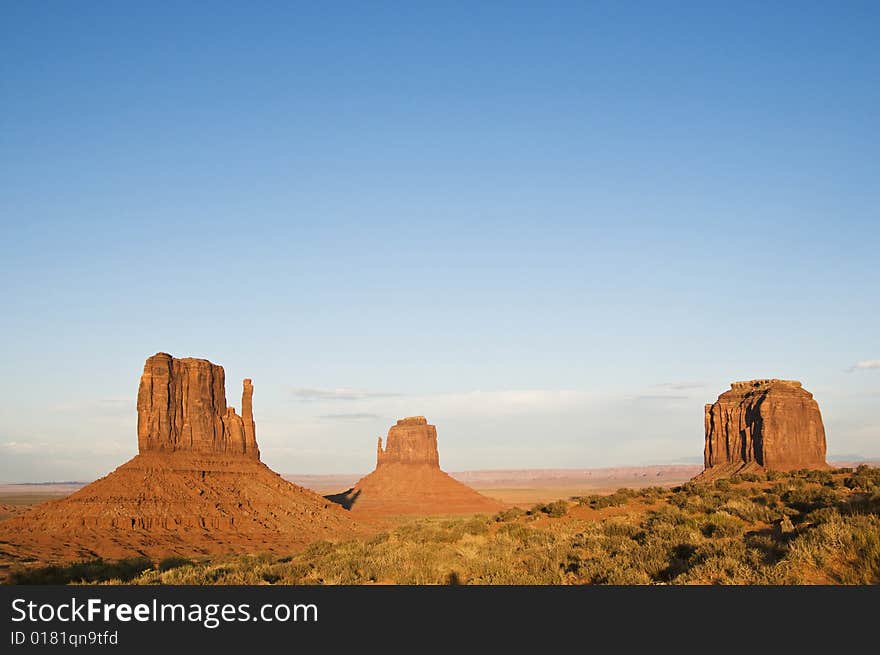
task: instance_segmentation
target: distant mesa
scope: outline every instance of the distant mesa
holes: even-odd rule
[[[377,468],[388,465],[399,464],[424,465],[439,469],[439,456],[437,442],[436,427],[427,423],[427,419],[423,416],[416,416],[398,420],[396,424],[390,428],[384,451],[382,445],[382,438],[378,437]]]
[[[345,492],[326,497],[354,512],[379,516],[404,515],[460,514],[498,511],[502,504],[479,493],[451,477],[440,469],[436,427],[429,424],[423,415],[399,419],[389,430],[384,449],[381,436],[378,440],[376,469],[356,483],[354,487]]]
[[[715,403],[705,405],[705,429],[704,470],[696,479],[711,480],[745,472],[770,470],[785,471],[807,468],[814,469],[827,468],[825,432],[818,404],[811,394],[797,381],[773,379],[760,379],[731,383],[731,389],[721,394]]]
[[[286,481],[260,461],[252,406],[253,386],[250,380],[244,380],[241,416],[226,404],[224,369],[204,359],[177,359],[163,352],[146,359],[137,397],[139,454],[109,474],[65,498],[37,505],[30,510],[0,523],[0,546],[7,555],[41,561],[61,561],[97,557],[115,558],[139,555],[154,557],[264,551],[294,551],[297,547],[316,540],[353,536],[357,525],[349,513],[315,493]]]

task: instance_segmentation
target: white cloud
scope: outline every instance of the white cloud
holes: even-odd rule
[[[378,419],[381,417],[377,414],[364,412],[355,412],[353,413],[333,413],[321,415],[319,418],[327,420],[352,421],[358,421]]]
[[[116,439],[99,438],[87,441],[80,440],[61,442],[33,441],[14,441],[0,442],[0,451],[12,455],[37,454],[44,457],[82,457],[125,454],[136,448],[136,438],[127,442]]]
[[[294,390],[294,396],[300,400],[311,403],[320,413],[315,415],[321,419],[365,419],[425,415],[430,419],[432,415],[462,415],[503,416],[560,411],[581,406],[600,397],[596,394],[582,391],[568,390],[529,389],[523,390],[441,392],[424,394],[407,394],[361,391],[349,389],[323,390],[303,388]],[[343,413],[332,411],[337,400],[351,403],[352,411]]]
[[[675,391],[687,391],[705,388],[706,384],[704,382],[692,381],[693,382],[686,381],[681,382],[670,382],[654,385],[654,387]]]
[[[536,413],[557,412],[586,405],[595,401],[599,396],[588,392],[569,390],[552,390],[535,389],[529,390],[480,391],[429,394],[404,398],[388,403],[399,415],[424,415],[429,417],[436,414],[470,416],[507,416]]]
[[[58,414],[85,414],[93,417],[112,418],[134,415],[136,411],[135,403],[130,399],[88,399],[58,404],[50,407],[48,411]]]
[[[864,360],[858,362],[851,367],[849,371],[859,370],[880,369],[880,360]]]
[[[379,398],[395,397],[401,395],[396,393],[382,392],[375,392],[343,388],[329,390],[308,388],[296,388],[291,391],[292,395],[298,400],[303,401],[352,401]]]
[[[28,453],[35,452],[44,448],[48,444],[41,443],[9,441],[7,442],[0,443],[0,451],[16,454]]]

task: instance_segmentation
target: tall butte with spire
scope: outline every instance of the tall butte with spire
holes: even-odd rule
[[[68,561],[98,556],[112,558],[140,555],[155,557],[242,552],[277,551],[290,552],[312,541],[352,536],[358,529],[350,514],[317,494],[286,481],[260,461],[253,414],[253,385],[248,378],[243,383],[241,415],[226,404],[224,368],[204,359],[174,357],[159,352],[146,360],[137,395],[138,429],[138,455],[107,475],[64,499],[43,503],[20,515],[0,523],[0,541],[8,555],[40,561]]]
[[[189,358],[177,359],[165,353],[158,353],[146,360],[140,383],[137,400],[138,420],[138,444],[140,453],[156,452],[161,453],[184,452],[240,456],[259,461],[260,455],[256,440],[252,405],[253,385],[250,379],[243,380],[242,403],[242,416],[236,414],[235,408],[226,405],[224,368],[203,359]]]
[[[501,503],[482,495],[450,476],[440,469],[436,427],[429,424],[424,416],[414,416],[399,420],[390,428],[383,448],[382,437],[378,439],[376,470],[360,480],[348,491],[327,497],[358,514],[385,515],[404,515],[461,514],[497,511],[503,507]]]

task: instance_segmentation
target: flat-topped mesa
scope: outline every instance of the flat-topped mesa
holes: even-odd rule
[[[377,454],[377,467],[393,463],[424,465],[439,469],[439,456],[438,452],[436,427],[429,424],[424,416],[415,416],[398,420],[396,424],[389,429],[384,450],[381,437],[379,438]]]
[[[158,353],[146,360],[138,392],[138,444],[140,453],[155,452],[189,452],[245,456],[258,461],[260,456],[256,441],[252,407],[253,386],[249,378],[244,381],[242,400],[242,417],[235,413],[235,408],[226,405],[224,368],[205,359],[187,358],[177,359],[166,353]]]
[[[806,468],[825,468],[826,443],[824,427],[819,407],[812,394],[804,389],[799,381],[772,379],[731,382],[731,389],[721,394],[716,402],[705,406],[705,437],[703,478],[719,477],[753,469],[777,470],[782,471]]]

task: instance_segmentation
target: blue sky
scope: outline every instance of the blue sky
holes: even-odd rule
[[[214,3],[210,6],[0,3],[0,273],[4,279],[0,395],[0,480],[86,479],[105,473],[136,452],[135,395],[144,358],[158,351],[208,358],[226,366],[230,404],[238,405],[241,377],[253,377],[258,436],[266,463],[283,472],[359,472],[372,467],[376,437],[400,416],[425,413],[438,427],[442,465],[448,469],[580,467],[668,462],[701,457],[703,408],[734,380],[762,377],[800,378],[822,405],[831,454],[880,455],[880,313],[878,309],[880,230],[880,54],[877,3],[369,3]]]

